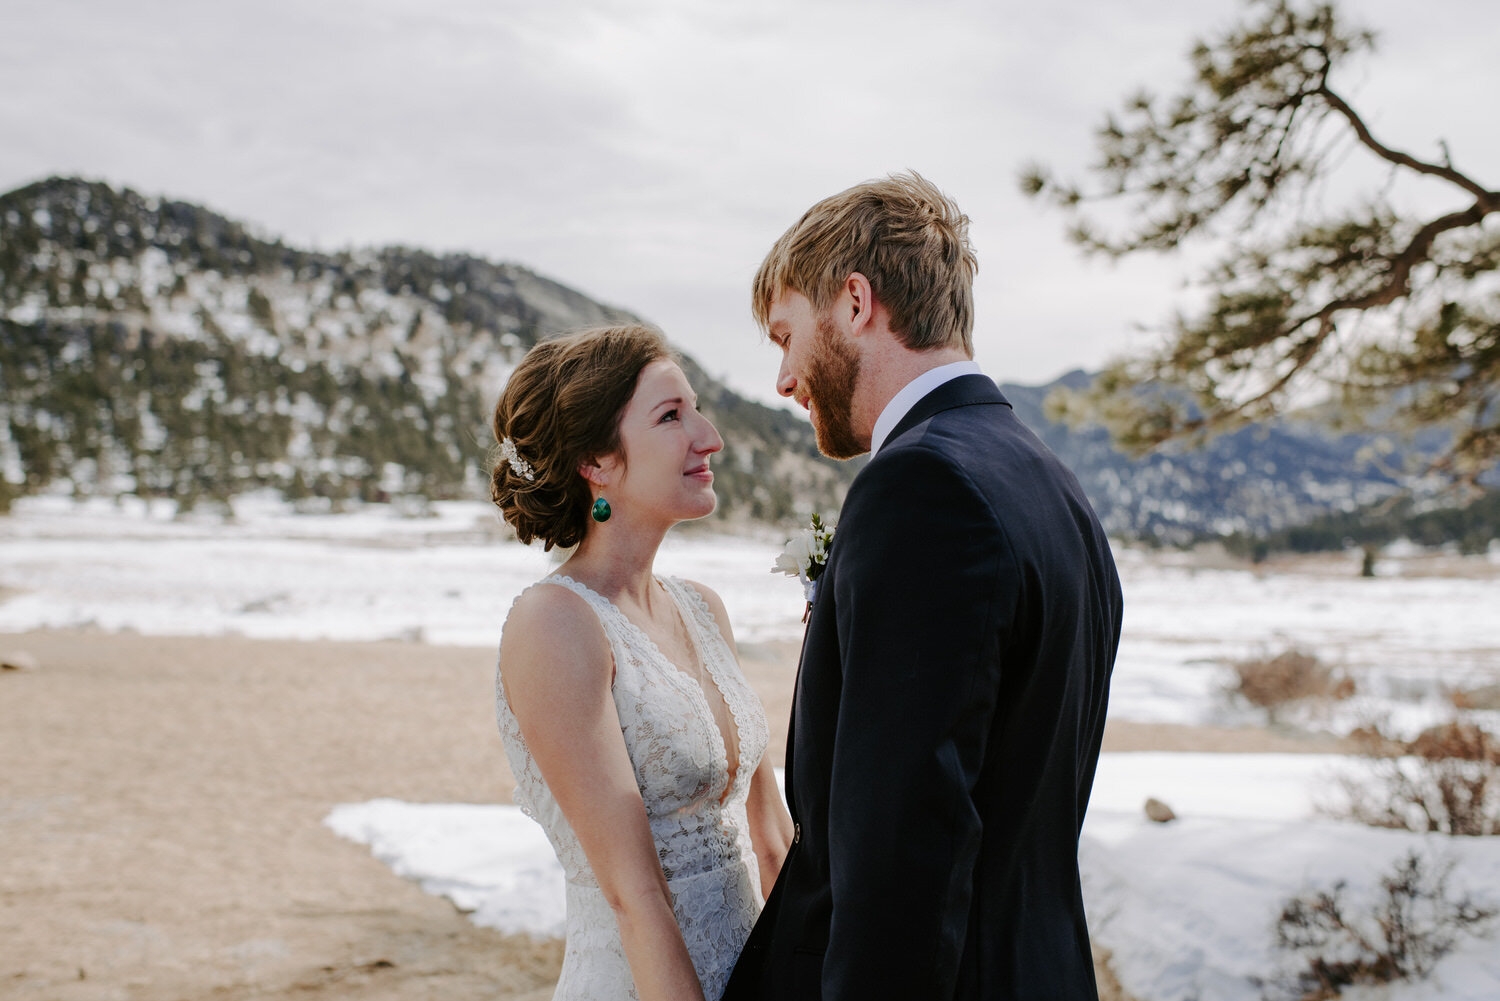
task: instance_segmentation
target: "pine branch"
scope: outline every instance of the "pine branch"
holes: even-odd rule
[[[1476,197],[1477,205],[1489,212],[1500,206],[1500,192],[1489,190],[1451,166],[1451,161],[1446,165],[1425,162],[1387,146],[1375,139],[1360,115],[1324,83],[1315,92],[1348,122],[1362,144],[1390,163],[1421,173],[1442,178],[1468,191]]]

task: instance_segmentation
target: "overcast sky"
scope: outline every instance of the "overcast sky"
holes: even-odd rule
[[[0,0],[0,190],[55,174],[74,174],[205,204],[291,242],[325,248],[398,243],[514,261],[661,325],[673,340],[741,391],[770,400],[777,359],[749,318],[747,285],[767,248],[812,202],[861,180],[912,167],[939,184],[969,213],[979,258],[977,360],[1001,381],[1044,382],[1074,367],[1092,368],[1146,336],[1133,328],[1161,321],[1183,302],[1188,262],[1165,258],[1113,265],[1084,259],[1063,237],[1064,217],[1018,195],[1016,174],[1035,159],[1077,178],[1092,159],[1091,130],[1141,84],[1166,92],[1186,78],[1189,43],[1236,17],[1239,0],[1053,0],[1049,3],[858,0],[295,0]],[[1381,33],[1380,49],[1343,82],[1382,141],[1424,157],[1444,138],[1457,165],[1491,186],[1500,184],[1500,136],[1494,110],[1500,94],[1500,29],[1491,0],[1345,0],[1344,9]]]

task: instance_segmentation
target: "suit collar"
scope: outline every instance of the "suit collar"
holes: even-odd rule
[[[940,365],[921,372],[896,393],[884,408],[875,423],[871,435],[871,454],[877,453],[894,428],[918,401],[943,384],[966,374],[978,374],[982,371],[971,358]]]
[[[943,411],[966,406],[985,404],[1011,406],[993,380],[981,374],[972,374],[958,377],[939,386],[917,402],[895,427],[885,440],[883,447],[891,444],[907,431]]]

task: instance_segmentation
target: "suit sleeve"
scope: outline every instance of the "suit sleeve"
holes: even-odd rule
[[[823,968],[823,998],[951,997],[966,936],[973,872],[981,838],[981,821],[972,799],[998,694],[1003,647],[1018,598],[1017,569],[991,507],[961,469],[935,451],[909,446],[873,462],[846,504],[839,529],[835,595],[843,674],[830,790],[829,843],[833,914]]]

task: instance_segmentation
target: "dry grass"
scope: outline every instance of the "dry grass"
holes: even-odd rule
[[[1500,710],[1500,684],[1492,684],[1470,689],[1461,689],[1453,691],[1450,697],[1455,708],[1459,710]]]
[[[1124,989],[1114,972],[1111,961],[1113,956],[1112,951],[1096,943],[1091,943],[1099,997],[1099,1001],[1139,1001],[1136,997]]]

